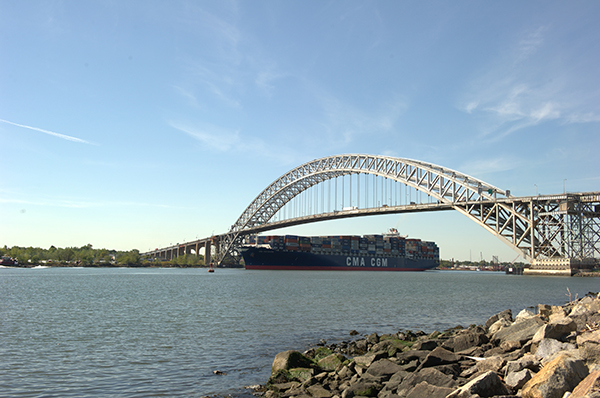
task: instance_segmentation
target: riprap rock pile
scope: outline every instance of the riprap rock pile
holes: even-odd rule
[[[286,351],[278,354],[273,363],[272,372],[264,393],[266,398],[306,397],[327,398],[375,397],[382,398],[418,398],[422,397],[441,398],[510,397],[537,398],[562,398],[567,395],[571,398],[591,397],[600,398],[600,295],[590,295],[561,306],[538,305],[537,315],[525,309],[514,318],[510,310],[495,314],[483,325],[431,333],[403,331],[388,335],[373,334],[356,341],[327,345],[301,353],[297,351]]]

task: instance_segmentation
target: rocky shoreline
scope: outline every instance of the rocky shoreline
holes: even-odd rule
[[[354,341],[325,345],[304,352],[292,351],[281,352],[275,357],[270,378],[257,394],[269,398],[301,397],[332,398],[372,397],[383,398],[456,398],[511,397],[538,398],[600,398],[600,294],[591,294],[561,306],[538,305],[537,314],[524,310],[514,317],[510,309],[494,315],[482,325],[430,333],[405,331],[387,335],[372,334]]]

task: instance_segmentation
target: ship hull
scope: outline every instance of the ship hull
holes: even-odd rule
[[[417,259],[398,256],[380,256],[349,254],[318,254],[310,252],[292,251],[278,251],[266,248],[249,247],[242,252],[246,269],[263,270],[306,270],[365,271],[423,271],[437,267],[437,262],[432,259]]]

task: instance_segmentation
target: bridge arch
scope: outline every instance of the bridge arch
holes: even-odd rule
[[[353,154],[326,157],[308,162],[289,171],[273,182],[258,195],[244,211],[232,227],[230,233],[268,223],[274,214],[298,195],[311,187],[327,180],[346,175],[359,174],[369,174],[390,179],[407,185],[437,199],[440,203],[451,204],[470,201],[494,200],[500,197],[510,197],[510,193],[485,182],[457,171],[432,164],[414,160],[383,156]]]
[[[363,174],[386,178],[404,184],[428,195],[436,200],[440,208],[444,206],[457,210],[478,223],[527,257],[531,258],[533,235],[529,234],[531,221],[527,210],[521,212],[515,211],[511,204],[501,202],[511,198],[510,192],[463,173],[437,165],[415,160],[385,156],[358,154],[345,154],[321,158],[302,164],[281,176],[263,190],[250,204],[232,226],[228,234],[224,234],[222,242],[225,254],[241,236],[260,229],[264,230],[269,229],[264,225],[270,225],[275,214],[298,195],[316,185],[338,177],[356,174]]]

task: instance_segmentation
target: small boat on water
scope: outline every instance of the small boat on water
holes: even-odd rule
[[[0,258],[0,265],[5,266],[14,266],[18,265],[18,262],[12,258],[8,256],[3,256],[1,257]]]
[[[213,264],[211,263],[209,268],[208,271],[210,273],[211,273],[215,272],[213,266]]]

